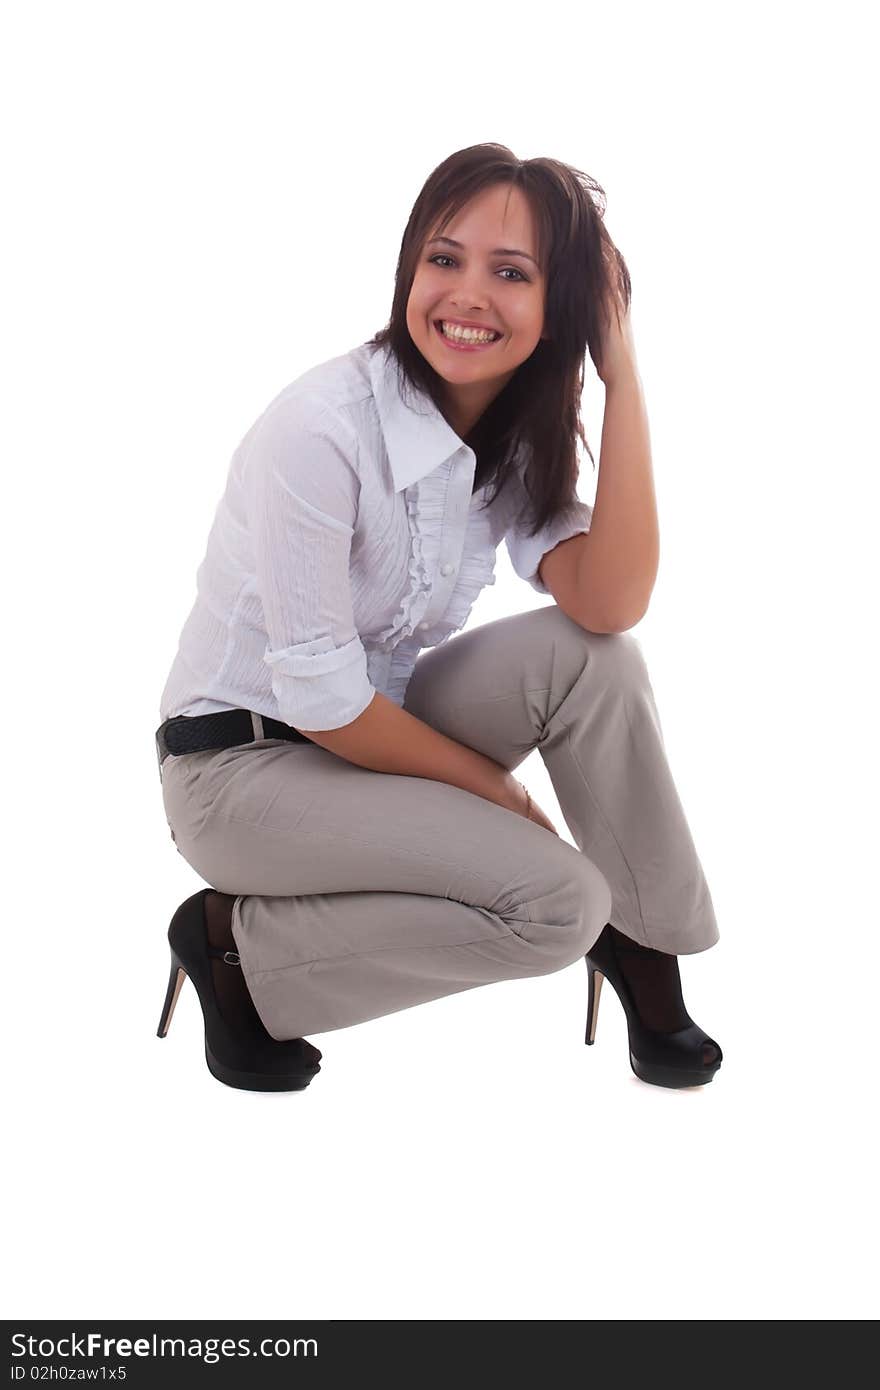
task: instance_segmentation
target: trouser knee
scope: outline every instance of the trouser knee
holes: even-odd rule
[[[532,974],[551,973],[566,967],[585,955],[607,924],[611,912],[612,896],[606,879],[590,861],[583,859],[581,868],[576,874],[570,874],[540,901],[543,920],[524,923],[520,920],[509,924],[527,947],[525,955]]]

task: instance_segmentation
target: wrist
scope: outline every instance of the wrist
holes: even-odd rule
[[[634,355],[627,354],[608,366],[607,370],[600,376],[607,395],[609,392],[633,390],[639,393],[644,388],[637,362]]]
[[[509,771],[505,772],[502,798],[498,798],[499,804],[521,816],[527,816],[531,806],[531,799],[527,790],[521,782]]]

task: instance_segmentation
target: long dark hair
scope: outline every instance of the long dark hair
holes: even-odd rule
[[[443,380],[413,343],[406,321],[406,309],[420,254],[428,237],[442,231],[465,203],[490,185],[506,183],[519,187],[527,198],[535,221],[538,243],[537,253],[545,279],[545,330],[547,334],[482,415],[467,440],[478,458],[473,489],[491,482],[494,490],[485,505],[495,500],[519,458],[523,459],[525,484],[530,503],[529,534],[533,535],[576,497],[578,438],[596,467],[580,416],[586,350],[599,363],[602,337],[613,307],[627,309],[632,298],[628,267],[604,226],[606,199],[602,186],[580,170],[545,156],[521,161],[504,145],[483,142],[454,152],[429,175],[413,206],[401,241],[390,320],[368,343],[374,348],[389,345],[397,359],[401,393],[409,384],[425,392],[440,410]]]

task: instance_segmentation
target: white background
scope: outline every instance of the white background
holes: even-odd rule
[[[10,1318],[836,1319],[873,1317],[877,959],[876,838],[877,221],[867,4],[656,4],[347,6],[152,2],[29,6],[7,11],[2,31],[5,541],[5,1068],[12,1122],[4,1152]],[[153,745],[160,698],[234,446],[276,392],[307,369],[364,341],[387,321],[400,236],[423,180],[453,150],[488,139],[569,162],[596,177],[608,193],[607,226],[631,268],[635,338],[649,413],[661,531],[661,567],[650,610],[639,626],[675,777],[714,897],[721,942],[681,962],[687,1004],[726,1055],[711,1086],[681,1093],[643,1085],[629,1071],[623,1011],[607,989],[594,1048],[584,1048],[585,969],[479,988],[318,1038],[324,1069],[303,1094],[234,1092],[207,1073],[196,993],[187,981],[168,1037],[155,1037],[169,966],[165,931],[176,904],[204,885],[175,850],[165,820]],[[479,599],[470,626],[547,601],[515,577],[501,547],[495,585]],[[588,359],[583,420],[598,461],[604,392]],[[571,843],[538,754],[520,769],[534,795]]]

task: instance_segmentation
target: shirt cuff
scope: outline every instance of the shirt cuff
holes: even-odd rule
[[[367,708],[377,691],[367,676],[366,654],[359,635],[341,647],[336,647],[329,635],[277,651],[265,650],[263,659],[272,669],[272,690],[279,707],[280,718],[291,726],[306,732],[330,730],[348,725]]]
[[[578,534],[589,533],[593,508],[579,499],[572,503],[533,537],[516,534],[509,543],[508,548],[512,566],[517,575],[525,580],[539,593],[550,595],[550,591],[537,575],[538,568],[543,556],[561,542]]]

